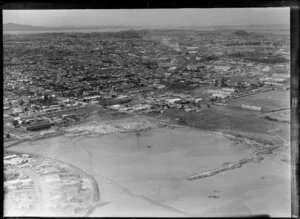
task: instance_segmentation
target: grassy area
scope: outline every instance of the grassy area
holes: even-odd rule
[[[97,116],[98,114],[99,118],[108,119],[114,119],[119,120],[117,119],[127,118],[131,116],[132,115],[124,112],[120,112],[116,110],[102,108],[97,111]]]
[[[285,58],[280,56],[281,55],[267,54],[262,53],[262,54],[250,54],[245,56],[245,60],[247,60],[251,62],[263,63],[270,64],[285,63],[289,61]]]
[[[290,109],[286,110],[285,110],[273,112],[265,114],[264,118],[275,121],[288,122],[289,124],[290,120]]]
[[[281,109],[285,109],[290,107],[290,92],[288,91],[282,92],[272,91],[268,91],[270,92],[266,92],[248,96],[238,99],[230,101],[228,105],[233,106],[241,107],[243,104],[248,105],[255,106],[261,106],[263,111],[269,111]]]
[[[236,110],[227,108],[227,110],[222,110],[222,107],[211,107],[213,108],[206,109],[199,112],[187,112],[180,110],[167,110],[164,115],[166,117],[170,119],[175,122],[179,122],[180,124],[197,128],[207,130],[226,130],[231,132],[231,134],[241,134],[245,137],[251,137],[251,139],[258,139],[260,143],[273,144],[279,144],[284,143],[282,139],[289,140],[289,125],[284,123],[279,123],[274,121],[270,121],[253,114]],[[272,131],[276,129],[276,133]]]

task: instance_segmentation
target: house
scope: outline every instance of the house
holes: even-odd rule
[[[22,124],[29,124],[36,121],[38,118],[34,117],[23,117],[22,120]]]
[[[188,50],[196,50],[200,48],[196,46],[195,46],[190,46],[185,48]]]
[[[11,108],[10,107],[9,105],[4,105],[3,108],[3,110],[7,110]]]
[[[172,71],[173,71],[177,69],[177,68],[178,67],[175,66],[171,67],[167,70]]]
[[[47,131],[41,131],[40,134],[41,135],[51,134],[56,132],[56,130],[49,130]]]
[[[21,113],[25,111],[20,107],[16,107],[14,108],[13,109],[13,113]]]
[[[213,96],[212,97],[216,98],[217,97],[223,99],[227,98],[227,97],[231,95],[227,93],[215,93],[211,95]]]
[[[42,111],[47,113],[50,112],[55,112],[60,110],[62,108],[59,107],[55,107],[57,108],[47,108],[42,110]]]
[[[100,102],[97,100],[93,100],[92,99],[91,104],[95,104]]]
[[[222,91],[233,93],[235,90],[234,88],[222,88]]]
[[[168,104],[173,104],[177,102],[180,102],[182,100],[179,98],[175,98],[173,99],[168,99],[166,100]]]
[[[166,87],[165,85],[159,84],[153,84],[153,87],[157,89],[162,89]]]
[[[288,79],[284,78],[277,78],[279,77],[275,78],[276,77],[273,78],[269,77],[266,77],[259,79],[260,81],[267,82],[272,82],[270,83],[275,82],[276,83],[280,82],[284,82]]]
[[[83,100],[85,102],[92,101],[90,100],[95,100],[101,97],[99,95],[95,95],[95,96],[84,97]]]
[[[214,69],[218,71],[227,71],[232,67],[226,66],[214,66]]]
[[[152,107],[152,106],[148,104],[143,105],[141,104],[138,105],[133,107],[134,112],[135,111],[139,111],[149,109],[153,108]]]
[[[197,104],[204,99],[200,98],[196,98],[198,99],[194,99],[194,102]]]
[[[121,105],[117,104],[113,105],[109,108],[117,110],[120,109]]]
[[[287,79],[290,78],[290,74],[282,74],[274,73],[273,72],[272,77],[279,78],[283,78]]]
[[[59,124],[63,123],[63,119],[58,117],[53,117],[52,120],[54,123]]]

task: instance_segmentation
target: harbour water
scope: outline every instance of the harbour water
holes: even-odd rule
[[[230,216],[260,214],[268,214],[272,216],[287,216],[290,212],[289,164],[281,161],[278,156],[268,156],[260,163],[249,163],[239,168],[220,173],[210,177],[191,181],[185,179],[190,175],[196,172],[222,167],[226,163],[248,158],[255,149],[240,143],[236,143],[223,136],[212,132],[195,130],[188,128],[156,128],[143,131],[138,136],[135,132],[127,133],[119,133],[108,135],[89,137],[84,136],[73,138],[62,136],[31,142],[27,142],[10,148],[11,150],[39,154],[61,160],[75,165],[94,177],[97,181],[102,199],[111,203],[105,207],[96,209],[91,216],[153,216],[153,210],[155,209],[157,216],[169,215],[178,216]],[[216,198],[208,198],[213,196],[215,191],[221,191]]]

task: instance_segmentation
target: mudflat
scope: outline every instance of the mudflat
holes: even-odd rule
[[[269,155],[265,155],[263,160],[259,162],[252,162],[235,169],[229,170],[206,178],[189,181],[187,177],[195,173],[221,167],[226,163],[249,158],[255,149],[248,145],[235,142],[222,135],[208,131],[202,131],[189,128],[155,128],[142,131],[138,136],[135,132],[113,134],[94,137],[81,136],[73,138],[62,136],[31,142],[26,142],[9,148],[14,151],[33,153],[60,160],[75,165],[89,174],[93,175],[99,186],[101,201],[110,201],[110,204],[95,209],[91,216],[227,216],[240,216],[258,214],[268,214],[272,216],[290,216],[290,164],[279,159],[283,156],[288,156],[288,151],[274,153]]]

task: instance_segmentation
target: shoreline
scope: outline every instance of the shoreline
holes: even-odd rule
[[[14,146],[27,141],[31,142],[60,136],[69,137],[93,137],[116,134],[119,133],[134,133],[139,134],[144,131],[157,128],[166,128],[171,129],[180,128],[184,128],[197,130],[203,132],[208,132],[217,134],[225,137],[232,141],[238,141],[243,144],[250,146],[251,148],[254,147],[254,152],[250,154],[250,158],[241,159],[237,161],[231,162],[222,167],[211,170],[203,171],[191,175],[187,177],[186,176],[187,180],[193,180],[213,176],[222,172],[242,167],[244,165],[251,162],[258,162],[264,159],[264,155],[268,154],[272,154],[274,150],[280,148],[280,146],[272,141],[267,140],[258,138],[251,136],[246,136],[247,133],[238,133],[231,130],[224,130],[204,129],[196,127],[192,127],[188,125],[180,125],[169,121],[161,120],[154,120],[148,119],[143,121],[142,127],[122,127],[122,120],[115,120],[110,124],[106,120],[104,123],[94,124],[91,127],[79,126],[68,127],[72,130],[60,130],[59,132],[48,135],[38,137],[34,139],[17,142],[5,147],[4,149]],[[107,123],[108,124],[111,125],[110,130],[106,128]],[[104,130],[98,129],[97,128],[103,126],[105,127]],[[136,121],[131,124],[136,125]]]
[[[170,121],[158,120],[151,121],[151,119],[147,124],[146,122],[146,127],[136,127],[130,128],[118,127],[116,128],[120,130],[115,130],[103,132],[94,129],[100,126],[108,124],[95,124],[90,128],[86,131],[84,126],[80,126],[85,123],[79,124],[79,126],[79,130],[76,129],[78,126],[72,126],[67,128],[72,129],[76,130],[67,131],[69,130],[60,130],[56,132],[51,134],[38,136],[34,138],[30,139],[23,139],[13,143],[6,146],[4,144],[4,149],[7,149],[13,146],[26,142],[32,142],[40,140],[48,139],[61,136],[70,137],[92,137],[122,133],[128,133],[133,132],[139,133],[150,129],[161,128],[170,128],[168,129],[183,128],[192,129],[204,132],[208,132],[212,133],[213,132],[216,134],[221,135],[229,139],[234,141],[239,140],[248,145],[252,147],[252,146],[257,145],[263,149],[267,146],[271,146],[275,149],[279,147],[274,142],[264,139],[257,138],[250,136],[246,136],[247,133],[237,133],[231,130],[205,129],[197,127],[186,125],[182,125],[171,122]],[[109,125],[115,124],[118,122],[123,120],[112,121],[105,121],[106,123],[113,122]],[[84,129],[80,131],[80,128]]]
[[[195,179],[200,179],[215,176],[215,178],[205,179],[208,180],[212,180],[208,182],[213,182],[218,179],[223,176],[223,174],[219,174],[232,169],[237,169],[248,163],[255,163],[255,161],[260,161],[253,158],[256,154],[258,157],[265,156],[267,163],[265,164],[270,165],[268,157],[263,155],[265,155],[269,152],[274,150],[276,148],[263,145],[265,146],[261,149],[259,146],[255,145],[251,148],[249,148],[244,144],[248,143],[249,145],[249,141],[242,141],[242,143],[236,146],[245,147],[247,147],[246,149],[239,152],[239,156],[234,158],[233,159],[230,155],[226,160],[223,160],[223,162],[219,162],[218,160],[214,159],[218,164],[214,163],[205,165],[205,169],[204,166],[198,164],[197,162],[203,163],[201,161],[197,161],[197,159],[201,159],[201,155],[200,157],[194,156],[193,158],[197,167],[192,165],[188,166],[186,166],[186,168],[181,176],[180,182],[181,181],[186,186],[191,187],[189,186],[194,186],[199,183],[200,189],[202,183],[206,182],[207,181],[197,182],[189,182]],[[233,176],[245,176],[240,173],[248,170],[248,165],[243,169],[237,170],[232,173],[225,174],[225,177],[227,174],[227,178],[228,180]],[[172,129],[175,128],[183,128],[187,129],[187,132],[192,131],[192,127],[178,125],[176,124],[172,124],[174,125],[167,126],[165,125],[164,127]],[[257,164],[253,165],[249,164],[249,168],[254,169],[252,170],[263,168],[264,164]],[[126,180],[123,186],[128,186],[130,190],[131,189],[132,189],[136,192],[140,192],[142,189],[138,187],[136,191],[135,191],[135,187],[130,187],[131,184],[126,184]],[[89,172],[89,170],[85,168],[85,161],[84,164],[80,163],[74,162],[75,165],[80,165],[78,166],[85,169],[85,171]],[[201,132],[206,132],[212,133],[212,131],[210,130],[204,130],[196,128]],[[92,214],[93,215],[95,211],[96,212],[100,215],[101,209],[95,210],[96,211],[91,210]],[[213,130],[214,134],[222,134],[225,138],[224,133],[220,132],[214,131]],[[91,147],[89,151],[86,149],[89,153],[93,153],[93,151],[92,151],[95,147]],[[76,157],[80,156],[81,151],[78,151],[74,157]],[[65,160],[64,157],[59,156],[54,158]],[[96,157],[94,157],[93,161],[93,165],[97,165],[96,164]],[[217,139],[221,139],[220,144],[221,147],[222,145],[222,138],[216,136]],[[227,138],[231,138],[232,142],[233,140],[233,135],[230,136],[229,137],[227,133]],[[105,199],[107,199],[105,191],[102,195]],[[104,175],[109,173],[110,171],[108,170],[103,172]],[[69,159],[66,159],[67,163],[69,162],[73,163],[73,161]],[[202,171],[197,173],[197,168],[199,171],[199,168],[203,168]],[[101,181],[97,181],[98,182],[101,189],[102,189]],[[21,149],[23,148],[19,147],[20,151],[26,151],[26,149]],[[86,156],[87,161],[92,158],[88,156]],[[157,170],[153,170],[152,174],[156,174]],[[82,136],[82,138],[89,138],[89,136]],[[228,141],[228,145],[232,145],[231,141]],[[133,138],[137,138],[134,135],[130,134]],[[151,186],[151,189],[157,189],[154,185],[153,188]],[[34,152],[36,151],[31,149],[28,151]],[[41,153],[45,156],[47,156],[47,153]],[[142,159],[141,161],[142,167],[144,162]],[[98,180],[97,175],[94,175],[95,179],[97,179]],[[197,132],[193,132],[197,137]],[[73,148],[69,148],[70,153]],[[95,146],[99,144],[98,143],[94,143]],[[128,168],[132,164],[128,164]],[[205,194],[206,190],[202,190]],[[185,133],[185,130],[182,130],[183,133]],[[200,136],[202,136],[203,135],[199,132]],[[257,150],[254,149],[254,147],[257,147]],[[97,205],[96,204],[95,208],[99,206]],[[177,130],[178,133],[181,130]],[[148,136],[147,132],[145,136]],[[200,151],[202,149],[198,147]],[[167,153],[166,156],[170,156]],[[98,167],[94,166],[94,169]],[[123,178],[126,175],[122,174],[120,175],[124,175]],[[145,130],[140,130],[141,132]],[[110,201],[114,202],[115,201],[109,200]],[[38,145],[35,147],[38,148]],[[126,167],[123,168],[126,170]],[[214,138],[213,136],[212,134],[212,138]],[[97,139],[94,141],[98,141]],[[248,156],[252,154],[250,157]],[[231,162],[232,160],[235,162]],[[90,173],[94,173],[93,171]],[[194,175],[193,171],[195,171]],[[130,182],[128,183],[132,183],[134,182]],[[111,206],[115,206],[114,204]],[[171,182],[170,187],[172,184]],[[160,132],[159,129],[158,132]],[[101,141],[101,139],[98,140]],[[40,143],[43,144],[43,142]],[[198,145],[197,142],[196,145]],[[18,148],[15,149],[18,150]],[[227,162],[226,161],[230,162],[230,163]],[[265,171],[264,174],[266,174]],[[114,180],[116,180],[115,177]],[[256,188],[255,185],[254,188]],[[237,161],[234,160],[236,159]],[[180,188],[183,189],[185,188]]]
[[[243,138],[244,142],[242,143],[249,145],[250,147],[254,146],[255,147],[255,151],[251,154],[250,153],[250,158],[241,159],[237,161],[231,162],[227,164],[223,167],[217,168],[212,170],[202,171],[199,173],[192,174],[192,175],[187,177],[187,180],[194,180],[208,177],[213,176],[222,172],[238,168],[240,168],[244,165],[248,163],[255,162],[259,162],[263,160],[264,158],[263,156],[268,154],[272,154],[274,150],[280,148],[280,145],[271,145],[267,144],[263,145],[263,144],[250,138],[244,137]],[[226,137],[233,141],[237,140],[240,138],[239,134],[234,133],[228,134],[223,133],[219,131],[214,131],[215,133]],[[259,150],[258,148],[255,144],[260,146]],[[250,140],[250,142],[248,141],[246,140]]]

